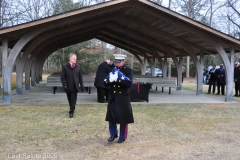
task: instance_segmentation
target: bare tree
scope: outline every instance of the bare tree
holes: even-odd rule
[[[96,0],[74,0],[76,1],[70,0],[54,0],[53,6],[54,10],[54,14],[64,13],[65,12],[80,8],[86,7],[91,5],[95,3],[99,3],[101,2],[96,2]]]
[[[162,1],[164,0],[151,0],[154,2],[160,5],[162,5]]]
[[[192,19],[197,20],[201,19],[201,15],[202,16],[204,15],[200,13],[203,12],[206,8],[209,1],[210,0],[174,0],[172,4],[175,9],[175,10]]]
[[[229,11],[227,15],[227,19],[236,27],[233,28],[237,28],[233,31],[235,33],[233,33],[234,35],[232,36],[238,37],[240,40],[240,9],[239,11],[240,5],[240,1],[238,0],[227,0],[225,4],[226,4],[226,5],[229,9]]]
[[[17,20],[20,14],[21,13],[16,12],[17,7],[16,6],[16,2],[15,4],[14,0],[0,0],[0,27],[2,28],[17,24],[18,24],[18,21]]]
[[[18,12],[22,13],[21,14],[21,19],[18,20],[25,22],[26,22],[35,20],[47,17],[52,15],[53,13],[52,4],[53,4],[52,0],[22,0],[18,1]]]
[[[19,1],[13,0],[0,0],[0,28],[7,27],[23,23],[39,19],[50,16],[53,14],[52,4],[53,4],[52,0],[17,0]]]
[[[168,8],[171,9],[171,6],[172,0],[169,0],[168,4]]]
[[[219,1],[215,0],[209,0],[209,8],[208,8],[204,17],[208,17],[206,16],[209,15],[209,17],[207,25],[210,25],[208,26],[213,27],[212,24],[213,20],[213,16],[215,12],[219,10],[221,8],[225,6],[224,3],[220,3]]]

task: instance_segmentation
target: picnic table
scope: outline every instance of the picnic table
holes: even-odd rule
[[[53,87],[53,94],[55,94],[57,89],[57,87],[64,87],[62,86],[61,77],[61,73],[57,72],[58,73],[53,73],[49,76],[47,78],[47,82],[46,86],[51,87]],[[88,92],[90,95],[91,93],[91,87],[94,87],[94,82],[95,78],[92,76],[83,74],[83,82],[84,86]]]

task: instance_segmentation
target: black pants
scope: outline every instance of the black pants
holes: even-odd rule
[[[213,88],[212,91],[213,95],[215,93],[216,83],[216,81],[209,81],[208,93],[211,93],[211,88]]]
[[[108,101],[109,91],[110,90],[105,88],[99,87],[97,87],[97,92],[98,102],[102,102],[103,103],[107,101]]]
[[[220,94],[220,87],[221,89],[221,94],[224,95],[225,91],[224,93],[225,89],[225,83],[219,83],[218,81],[217,88],[217,92],[218,90],[217,94]]]
[[[67,94],[67,96],[68,100],[70,108],[70,109],[69,113],[73,113],[75,109],[75,107],[77,100],[77,92],[70,92],[65,94]]]
[[[235,95],[238,95],[236,96],[240,95],[240,87],[239,83],[235,81]]]

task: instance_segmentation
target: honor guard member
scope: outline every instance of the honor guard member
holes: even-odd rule
[[[105,86],[110,86],[110,95],[109,95],[107,111],[105,120],[109,122],[109,127],[110,137],[107,142],[111,142],[115,140],[114,139],[118,137],[117,123],[118,124],[120,124],[120,131],[119,138],[117,142],[118,143],[122,143],[126,140],[128,132],[128,124],[130,123],[134,123],[133,113],[131,104],[130,103],[130,88],[132,84],[132,76],[133,78],[132,70],[124,65],[126,55],[120,54],[114,54],[115,60],[115,66],[114,68],[109,74],[104,81]]]

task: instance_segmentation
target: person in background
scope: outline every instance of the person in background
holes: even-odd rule
[[[111,70],[115,67],[113,60],[114,59],[110,59],[110,65],[109,63]]]
[[[70,108],[69,115],[70,118],[73,118],[75,107],[77,100],[77,93],[79,90],[79,85],[80,83],[82,93],[84,91],[84,87],[82,75],[81,69],[79,64],[76,63],[77,59],[77,58],[76,54],[71,53],[69,56],[69,61],[66,63],[62,65],[61,80],[65,92],[66,92]]]
[[[234,72],[234,76],[235,90],[235,95],[233,95],[237,97],[240,96],[240,80],[239,82],[240,78],[240,63],[239,62],[235,62]]]
[[[208,73],[208,69],[205,67],[203,70],[203,84],[206,85],[207,84],[207,80],[206,82],[207,78],[206,80]]]
[[[221,64],[219,69],[216,70],[217,82],[217,95],[219,95],[220,93],[220,87],[221,89],[221,93],[223,96],[225,93],[224,94],[226,81],[225,76],[225,71],[223,67],[223,64]]]
[[[99,103],[106,103],[108,101],[109,91],[109,87],[105,87],[104,85],[104,81],[105,77],[109,74],[112,69],[110,65],[111,61],[108,59],[106,60],[98,66],[98,67],[95,78],[94,85],[97,89],[97,98]]]
[[[210,69],[208,76],[209,74],[209,84],[208,82],[209,85],[208,90],[208,94],[210,94],[211,92],[211,87],[212,89],[212,93],[214,94],[215,94],[216,82],[217,77],[216,76],[216,72],[215,74],[216,70],[216,66],[215,63],[212,67],[212,69]]]
[[[183,84],[184,75],[186,71],[185,67],[183,65],[182,68],[182,82]]]
[[[134,123],[133,113],[132,108],[130,101],[130,88],[132,84],[132,80],[133,76],[132,69],[131,69],[124,65],[125,63],[125,59],[126,55],[120,54],[114,54],[115,58],[115,66],[116,66],[110,74],[106,78],[104,81],[105,86],[110,86],[110,92],[107,110],[106,116],[105,120],[109,122],[109,127],[110,137],[107,142],[111,142],[115,140],[114,139],[118,137],[117,123],[118,124],[120,124],[120,131],[119,138],[117,142],[118,143],[122,143],[127,139],[128,129],[128,124],[130,123]]]

